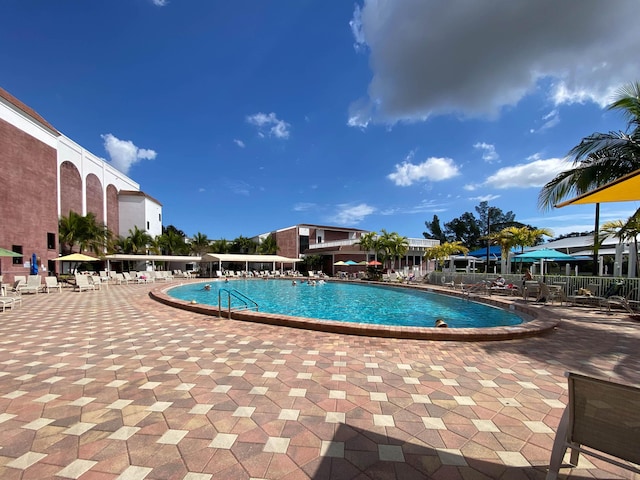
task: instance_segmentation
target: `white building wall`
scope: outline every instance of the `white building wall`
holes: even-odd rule
[[[136,225],[139,229],[146,229],[146,222],[144,210],[145,206],[144,203],[145,197],[141,196],[123,195],[119,197],[119,227],[120,235],[126,237],[129,235],[129,230],[134,230]]]
[[[20,130],[32,136],[41,142],[52,148],[56,148],[58,134],[43,126],[39,123],[35,121],[11,104],[8,103],[4,98],[0,97],[0,118]]]
[[[155,237],[162,234],[162,207],[158,203],[147,197],[144,198],[145,208],[145,224],[147,232],[153,237]]]

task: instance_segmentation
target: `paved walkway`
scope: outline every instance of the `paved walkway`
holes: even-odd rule
[[[63,478],[102,479],[404,479],[543,479],[558,421],[566,401],[566,369],[640,384],[640,325],[621,314],[610,315],[577,308],[543,307],[561,311],[565,319],[553,334],[514,341],[474,343],[401,340],[339,335],[215,319],[170,308],[148,299],[149,285],[122,285],[95,292],[25,295],[23,308],[0,313],[0,476],[3,480]],[[634,478],[628,472],[583,456],[578,469],[560,471],[569,478]]]

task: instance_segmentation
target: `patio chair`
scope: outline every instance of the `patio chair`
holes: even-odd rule
[[[47,276],[46,278],[45,276],[45,289],[46,293],[51,293],[49,292],[53,289],[57,289],[61,294],[62,290],[62,284],[59,283],[56,277],[51,276]]]
[[[128,280],[124,277],[123,273],[116,273],[114,277],[117,285],[126,284],[128,284]]]
[[[570,462],[572,466],[577,465],[580,452],[630,471],[640,474],[638,467],[629,463],[640,464],[640,449],[638,449],[638,425],[640,425],[640,388],[568,372],[568,391],[569,401],[558,427],[552,450],[549,469],[546,480],[556,480],[567,448],[571,449]]]
[[[36,294],[43,290],[42,279],[40,275],[29,275],[25,284],[20,284],[19,289],[20,293],[32,293]]]
[[[635,298],[637,297],[639,289],[635,288],[629,291],[626,296],[613,295],[607,298],[605,302],[607,309],[608,313],[611,313],[611,307],[619,307],[625,310],[629,313],[637,313],[634,311],[634,307],[637,309],[640,304]]]
[[[74,290],[77,288],[79,292],[86,290],[95,291],[95,287],[89,280],[88,276],[83,274],[76,274],[75,276],[76,282],[76,286],[75,284]]]
[[[93,285],[95,290],[101,290],[102,284],[103,284],[102,280],[100,276],[92,275],[88,275],[87,278],[88,278],[88,282]]]

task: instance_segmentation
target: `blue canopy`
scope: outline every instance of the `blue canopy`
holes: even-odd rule
[[[544,248],[542,249],[529,251],[516,256],[513,260],[528,260],[533,261],[543,259],[543,260],[560,261],[565,261],[576,260],[575,257],[553,249]]]
[[[497,258],[501,258],[501,248],[499,245],[489,246],[489,251],[490,257]],[[487,248],[481,248],[468,253],[467,255],[482,258],[486,258],[487,254]]]

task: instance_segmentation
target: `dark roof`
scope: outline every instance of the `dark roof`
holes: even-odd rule
[[[318,225],[312,224],[299,224],[298,227],[311,227],[316,229],[339,230],[350,231],[363,232],[367,232],[367,230],[360,229],[347,227],[335,226]]]
[[[153,197],[141,191],[129,190],[119,190],[118,195],[134,196],[138,196],[147,198],[155,202],[162,207],[162,203]]]
[[[57,134],[60,133],[39,114],[34,110],[19,100],[4,89],[0,87],[0,97],[2,98],[19,110],[21,111],[43,126]]]

